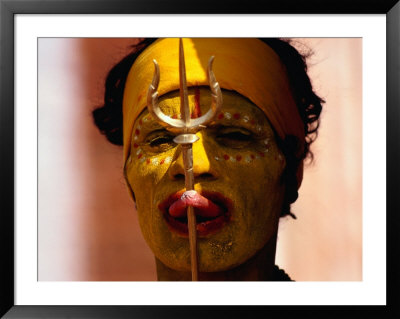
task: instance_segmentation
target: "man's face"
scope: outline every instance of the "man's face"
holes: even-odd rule
[[[197,223],[199,272],[225,271],[241,264],[256,254],[269,240],[273,240],[277,231],[285,187],[280,179],[285,166],[285,160],[276,143],[274,133],[264,113],[247,99],[240,95],[231,91],[223,91],[223,106],[214,123],[198,133],[199,140],[193,144],[193,170],[195,178],[195,190],[201,195],[199,207],[195,208]],[[163,128],[145,110],[137,119],[134,126],[130,154],[125,167],[126,178],[135,195],[140,225],[145,239],[157,258],[166,265],[175,270],[190,271],[190,253],[185,210],[175,208],[179,205],[179,199],[184,191],[184,168],[181,147],[173,142],[174,135]],[[211,104],[211,92],[205,88],[190,88],[189,93],[189,102],[192,114],[199,116],[205,114]],[[173,118],[180,118],[180,100],[178,92],[172,92],[160,98],[159,105],[163,112]]]

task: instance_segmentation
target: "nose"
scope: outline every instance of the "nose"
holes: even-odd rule
[[[193,158],[193,173],[195,180],[195,182],[201,180],[213,180],[217,178],[217,173],[210,163],[209,158],[210,154],[207,155],[206,150],[206,143],[203,137],[203,133],[201,132],[196,134],[199,138],[199,140],[192,144]],[[176,159],[172,164],[169,170],[169,175],[170,179],[175,180],[184,180],[184,166],[182,153],[181,149]],[[178,147],[181,148],[181,146]]]

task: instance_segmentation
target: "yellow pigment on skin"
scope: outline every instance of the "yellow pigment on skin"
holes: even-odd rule
[[[286,69],[273,49],[257,38],[183,38],[185,58],[187,86],[191,87],[204,85],[208,87],[207,67],[210,57],[215,56],[213,68],[216,78],[221,88],[237,92],[247,98],[264,111],[277,134],[283,139],[288,135],[293,135],[298,138],[300,145],[298,156],[302,155],[304,139],[304,125],[302,121],[292,94],[286,73]],[[153,58],[158,62],[160,69],[160,81],[157,91],[161,96],[179,89],[179,38],[164,38],[157,40],[145,49],[135,61],[129,72],[126,82],[123,100],[124,160],[128,157],[132,128],[134,123],[141,112],[146,108],[148,87],[153,78],[154,71]],[[298,174],[298,182],[300,187],[302,166]]]
[[[276,233],[283,199],[284,187],[281,181],[281,175],[285,166],[284,159],[276,144],[274,133],[264,113],[247,99],[234,92],[223,90],[224,103],[222,113],[213,124],[197,134],[199,139],[193,146],[193,166],[195,178],[195,190],[202,190],[218,192],[231,199],[234,207],[231,221],[216,233],[203,238],[198,238],[199,272],[211,272],[227,270],[243,263],[257,253]],[[154,121],[146,110],[135,121],[129,158],[126,164],[125,172],[128,183],[135,195],[139,220],[144,238],[158,259],[172,269],[190,271],[190,252],[188,239],[170,231],[158,206],[163,201],[172,194],[184,189],[184,180],[177,174],[183,174],[183,162],[180,147],[170,141],[154,147],[149,144],[155,138],[163,138],[167,141],[171,134]],[[162,97],[159,104],[163,112],[171,116],[179,114],[180,104],[178,92],[173,92]],[[211,102],[209,89],[200,88],[200,104],[202,115],[208,110]],[[251,134],[250,141],[239,141],[232,137],[238,132]],[[192,87],[189,91],[189,104],[193,111],[195,102],[195,91]]]

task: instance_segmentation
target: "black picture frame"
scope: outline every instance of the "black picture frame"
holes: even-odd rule
[[[398,305],[399,267],[397,244],[399,240],[399,219],[397,214],[400,210],[396,183],[399,179],[398,164],[400,160],[398,136],[400,136],[399,80],[400,32],[400,5],[397,0],[328,0],[324,1],[300,0],[276,0],[261,4],[254,1],[242,1],[240,4],[205,0],[198,3],[186,1],[138,0],[134,1],[114,0],[60,0],[46,1],[0,0],[0,21],[1,29],[0,42],[0,169],[0,248],[0,315],[6,318],[143,318],[185,317],[192,318],[215,316],[221,318],[228,317],[266,316],[277,317],[295,316],[297,318],[322,316],[326,318],[345,318],[365,315],[375,318],[400,318],[400,313]],[[16,14],[58,14],[115,14],[122,13],[149,14],[212,14],[225,13],[304,14],[385,14],[387,21],[387,100],[386,112],[387,183],[387,306],[244,306],[236,307],[214,306],[85,306],[15,306],[14,301],[14,141],[14,18]],[[376,106],[378,111],[384,106]]]

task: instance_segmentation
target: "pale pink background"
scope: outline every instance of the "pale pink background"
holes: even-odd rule
[[[122,172],[122,148],[111,144],[100,134],[92,123],[91,112],[94,106],[101,105],[104,91],[104,80],[109,69],[129,52],[133,39],[88,39],[44,38],[39,40],[39,253],[39,280],[70,280],[143,281],[156,280],[154,258],[141,235],[134,206],[125,187]],[[314,51],[309,69],[316,92],[326,100],[319,137],[313,147],[315,162],[306,168],[304,180],[296,203],[292,208],[298,220],[283,219],[280,224],[276,263],[298,281],[347,281],[362,280],[362,58],[362,39],[309,39],[296,39],[298,47],[303,50],[305,45]]]

